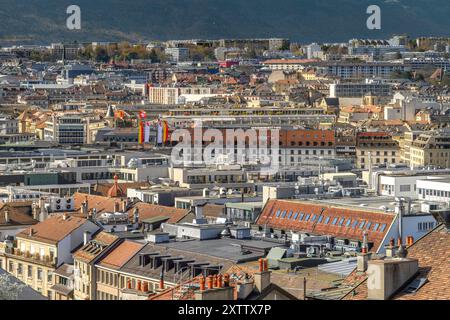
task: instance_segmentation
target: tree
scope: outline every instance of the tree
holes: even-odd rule
[[[6,274],[0,274],[0,300],[18,300],[19,297],[22,291],[25,287],[25,285],[18,281],[14,278],[8,274],[4,273]]]

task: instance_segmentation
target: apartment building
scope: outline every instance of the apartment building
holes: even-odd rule
[[[450,129],[441,129],[443,130],[438,130],[421,133],[413,142],[410,148],[410,165],[415,167],[434,166],[444,168],[450,168]]]
[[[370,168],[370,166],[376,166],[394,164],[400,163],[401,159],[400,154],[400,149],[397,141],[393,140],[392,136],[388,133],[384,132],[362,132],[357,134],[356,149],[356,164],[357,168],[362,169]]]
[[[65,214],[52,217],[17,234],[15,243],[10,247],[5,250],[5,260],[7,271],[34,289],[50,299],[58,299],[57,294],[67,295],[67,290],[61,292],[55,277],[55,271],[65,264],[72,264],[73,260],[71,252],[83,243],[84,232],[89,232],[94,233],[101,228],[94,223],[84,218],[75,217]]]
[[[207,87],[149,87],[148,91],[149,97],[149,102],[153,104],[174,105],[180,104],[185,102],[186,97],[199,96],[208,96],[212,94],[212,89]]]
[[[366,83],[336,83],[330,85],[330,91],[329,95],[331,98],[350,97],[356,97],[360,98],[370,93],[371,95],[376,96],[391,96],[391,85],[387,84],[379,83],[368,82]]]
[[[417,181],[417,187],[418,195],[419,199],[427,201],[445,203],[446,205],[450,205],[450,179],[448,175],[443,177],[438,177],[434,178],[422,179]]]
[[[188,61],[189,59],[189,48],[179,47],[170,47],[165,49],[165,54],[166,54],[171,57],[172,61],[177,62],[181,62]]]
[[[95,267],[95,263],[121,243],[120,238],[114,234],[102,231],[91,238],[91,234],[86,233],[84,240],[83,247],[78,250],[73,254],[74,264],[74,300],[97,300],[97,290],[96,286],[97,282],[97,273]]]
[[[403,64],[372,62],[373,63],[345,62],[332,62],[328,63],[321,63],[318,69],[320,73],[329,75],[336,76],[343,79],[355,79],[378,78],[390,78],[394,72],[401,72],[408,71],[411,69]]]
[[[82,115],[70,114],[59,116],[54,115],[51,120],[45,123],[46,126],[44,130],[44,140],[57,142],[57,143],[65,145],[81,145],[86,143],[87,139],[87,128]]]

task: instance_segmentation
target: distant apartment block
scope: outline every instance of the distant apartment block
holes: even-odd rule
[[[169,56],[171,57],[172,61],[177,62],[181,62],[188,61],[189,59],[189,50],[188,48],[180,47],[170,47],[165,49],[165,53]]]
[[[349,97],[363,97],[368,94],[375,96],[389,96],[392,92],[390,84],[374,83],[369,82],[367,83],[339,83],[330,85],[330,92],[329,96],[332,98]]]

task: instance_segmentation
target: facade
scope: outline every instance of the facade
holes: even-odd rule
[[[178,47],[171,47],[165,49],[165,53],[171,57],[174,62],[181,62],[188,61],[189,57],[189,50],[188,48]]]
[[[82,116],[76,115],[65,115],[58,117],[54,116],[51,121],[46,122],[46,127],[44,131],[44,139],[48,141],[53,141],[65,145],[81,145],[86,143],[87,139],[87,135],[86,124],[83,120]]]
[[[57,299],[58,287],[54,290],[53,286],[57,284],[55,276],[55,271],[64,264],[72,264],[73,260],[71,252],[83,242],[84,232],[88,231],[93,233],[100,229],[97,225],[90,221],[82,218],[70,217],[66,215],[61,215],[52,217],[32,227],[27,229],[16,235],[16,243],[12,248],[8,248],[5,252],[7,271],[30,286],[34,289],[50,299]]]
[[[416,167],[434,166],[444,168],[450,167],[450,130],[444,130],[439,130],[422,133],[415,139],[410,148],[410,165]]]
[[[396,164],[400,162],[400,149],[398,143],[392,139],[392,138],[388,133],[380,132],[368,132],[364,133],[358,133],[356,147],[356,164],[357,168],[362,169],[370,168],[370,166]]]

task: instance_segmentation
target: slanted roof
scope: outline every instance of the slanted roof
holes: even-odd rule
[[[72,216],[68,216],[65,218],[61,215],[51,217],[44,221],[37,224],[32,227],[28,228],[17,234],[17,237],[27,239],[45,242],[48,243],[55,244],[67,237],[70,234],[85,223],[86,223],[87,219],[79,217]],[[33,233],[30,236],[30,231]]]
[[[126,240],[115,248],[105,257],[100,261],[99,265],[108,268],[119,269],[123,266],[136,254],[144,247],[144,244],[128,240]]]
[[[323,203],[288,200],[269,200],[263,210],[257,221],[257,225],[265,227],[266,223],[269,228],[279,229],[287,231],[305,232],[317,235],[328,235],[340,238],[352,240],[363,241],[364,230],[368,232],[368,241],[374,244],[372,250],[377,251],[395,218],[395,214],[363,208],[365,209],[360,209]]]
[[[39,222],[33,218],[32,213],[32,204],[29,200],[25,202],[14,202],[4,203],[0,204],[0,226],[15,226],[34,225]],[[7,211],[8,212],[9,220],[7,224],[5,215]]]
[[[94,259],[101,253],[109,246],[119,239],[119,237],[113,234],[103,231],[94,236],[94,238],[81,248],[74,253],[73,256],[76,259],[81,260],[88,263]]]
[[[411,246],[407,248],[408,252],[408,258],[418,259],[419,265],[419,273],[390,299],[397,300],[450,300],[450,294],[449,260],[450,254],[450,234],[442,223]],[[342,283],[354,287],[342,298],[346,300],[366,300],[368,295],[367,288],[367,274],[363,273],[359,273],[355,271]],[[415,292],[409,292],[405,291],[412,282],[423,278],[427,281]]]

